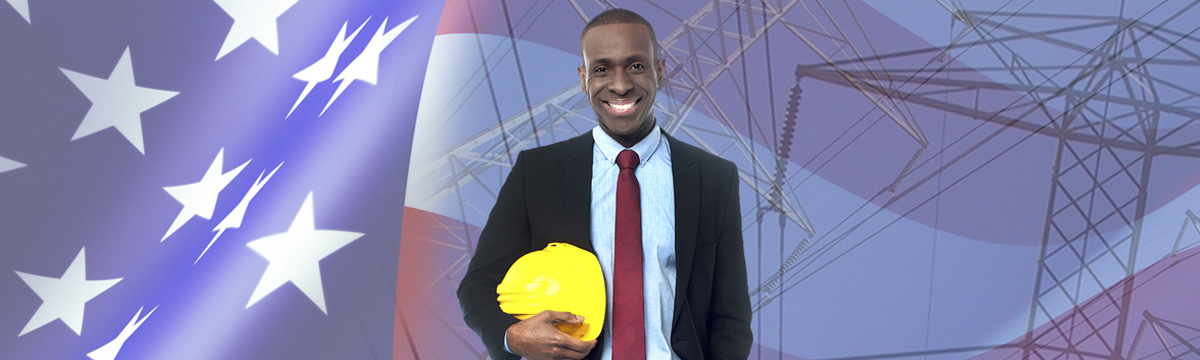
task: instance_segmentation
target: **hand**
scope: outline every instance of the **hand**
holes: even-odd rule
[[[558,312],[546,310],[531,317],[514,324],[507,329],[507,337],[509,349],[515,354],[530,360],[555,359],[581,359],[589,353],[596,344],[597,340],[583,341],[572,337],[560,331],[555,327],[555,323],[577,324],[582,323],[584,318],[568,312]]]

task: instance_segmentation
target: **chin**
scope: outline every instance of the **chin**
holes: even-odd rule
[[[627,121],[609,119],[603,123],[606,130],[613,134],[624,136],[636,134],[641,127],[641,122],[635,122],[631,119]]]

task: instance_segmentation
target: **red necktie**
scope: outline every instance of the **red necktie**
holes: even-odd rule
[[[615,160],[620,169],[617,183],[614,256],[615,260],[613,319],[613,359],[628,360],[646,360],[644,308],[643,293],[643,265],[640,199],[640,188],[635,173],[639,160],[637,153],[631,150],[622,150]]]

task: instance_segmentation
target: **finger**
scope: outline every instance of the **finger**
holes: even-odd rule
[[[563,334],[559,342],[563,348],[578,352],[586,355],[592,348],[595,344],[595,340],[586,342],[567,335]]]
[[[567,312],[547,311],[549,314],[550,321],[554,323],[560,323],[573,324],[582,323],[584,319],[580,316]]]

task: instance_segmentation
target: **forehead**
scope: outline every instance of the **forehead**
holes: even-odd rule
[[[596,26],[586,32],[581,40],[581,50],[585,61],[590,61],[603,59],[614,61],[636,56],[651,58],[652,44],[648,28],[641,24],[619,23]]]

